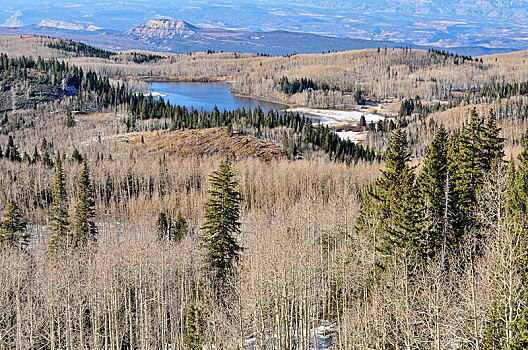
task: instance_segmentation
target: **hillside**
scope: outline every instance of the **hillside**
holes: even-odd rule
[[[378,49],[273,57],[227,52],[182,54],[135,50],[115,52],[65,40],[28,36],[0,37],[0,261],[0,349],[129,349],[308,350],[331,349],[518,350],[528,343],[528,274],[526,263],[528,216],[528,52],[472,57],[415,49]],[[218,99],[212,90],[197,90],[198,102],[181,107],[177,92],[170,102],[148,91],[149,81],[218,80],[229,99],[228,84],[246,95],[292,103],[290,110],[200,108],[200,101]],[[198,35],[201,29],[182,22],[155,21],[133,33],[145,41]],[[305,106],[318,106],[318,121],[290,111],[311,111]],[[340,138],[342,134],[361,135],[361,142]]]
[[[141,152],[156,154],[164,154],[170,157],[216,156],[221,157],[234,156],[238,159],[255,158],[266,161],[276,160],[285,158],[281,148],[273,144],[248,135],[238,135],[228,136],[225,128],[221,129],[188,130],[182,131],[169,131],[165,130],[150,132],[139,132],[117,135],[113,138],[118,142],[134,145]]]

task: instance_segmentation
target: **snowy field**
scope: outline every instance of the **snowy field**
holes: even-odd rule
[[[300,107],[287,109],[288,112],[297,113],[316,119],[315,125],[320,124],[332,127],[344,125],[348,124],[355,125],[360,121],[361,116],[364,116],[367,124],[373,122],[375,123],[381,120],[390,119],[382,115],[372,113],[368,110],[355,110],[347,111],[341,110],[319,109]],[[336,133],[341,139],[355,142],[360,141],[365,139],[368,132],[364,131],[360,132],[348,131],[340,131]],[[378,106],[369,106],[369,108],[374,108],[379,111],[382,107]]]
[[[312,116],[320,121],[322,125],[335,126],[346,124],[356,124],[360,119],[363,114],[367,123],[374,122],[386,119],[384,116],[371,113],[365,110],[360,110],[344,111],[340,110],[318,109],[300,107],[296,108],[292,108],[286,111],[290,112],[303,114],[309,117]]]

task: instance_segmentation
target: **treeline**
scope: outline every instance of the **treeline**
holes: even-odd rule
[[[54,59],[45,60],[40,57],[35,60],[31,57],[10,58],[4,54],[0,54],[0,72],[3,82],[9,82],[20,81],[24,82],[35,81],[41,84],[50,84],[56,86],[73,87],[78,98],[77,101],[79,105],[92,101],[104,108],[117,105],[126,102],[130,93],[124,84],[112,85],[107,77],[103,77],[99,76],[93,71],[84,72],[82,68]],[[32,70],[44,74],[32,74]]]
[[[489,85],[484,87],[481,93],[482,96],[496,98],[509,98],[515,96],[521,95],[525,96],[528,95],[528,81],[517,83],[498,83],[493,85]]]
[[[132,54],[132,61],[139,64],[143,63],[147,63],[159,61],[159,60],[163,59],[163,56],[152,54],[145,54],[134,52]]]
[[[340,88],[336,86],[331,87],[325,82],[318,84],[311,79],[306,78],[296,79],[290,81],[285,75],[279,80],[278,84],[280,87],[280,91],[290,95],[294,94],[301,93],[306,90],[310,89],[315,90],[330,91],[340,91]]]
[[[480,62],[478,58],[473,59],[473,57],[471,56],[454,54],[449,52],[445,50],[432,49],[428,49],[428,52],[436,55],[446,57],[444,58],[449,58],[449,57],[454,59],[454,63],[457,65],[460,63],[465,63],[465,61],[473,61],[483,63],[483,61],[481,57]]]
[[[80,42],[76,42],[68,40],[59,39],[58,41],[54,40],[47,43],[46,46],[53,49],[60,50],[64,52],[68,52],[75,53],[81,56],[90,57],[95,57],[99,58],[108,59],[116,53],[109,51],[93,47]]]
[[[212,112],[200,111],[179,106],[173,106],[162,99],[156,99],[151,96],[132,94],[129,98],[128,106],[132,118],[125,120],[128,130],[133,130],[136,125],[136,117],[143,120],[165,118],[170,119],[172,130],[198,129],[217,127],[232,127],[238,125],[245,129],[254,130],[258,137],[263,128],[273,129],[281,127],[290,128],[298,136],[296,146],[299,150],[302,144],[310,144],[323,150],[333,160],[349,164],[361,160],[371,161],[379,160],[380,156],[376,155],[375,151],[350,141],[340,139],[337,134],[328,127],[320,126],[313,126],[313,120],[297,114],[289,113],[281,114],[276,111],[269,111],[266,115],[260,107],[253,110],[238,109],[233,111],[220,111],[215,107]],[[295,156],[297,151],[292,151]]]

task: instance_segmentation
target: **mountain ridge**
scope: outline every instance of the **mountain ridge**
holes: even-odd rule
[[[210,51],[239,52],[244,52],[276,56],[294,54],[309,54],[333,51],[345,51],[362,49],[391,48],[411,47],[417,49],[446,49],[441,47],[415,45],[405,42],[373,40],[332,36],[301,32],[281,30],[265,31],[255,31],[196,26],[182,19],[174,20],[166,19],[152,19],[123,32],[101,29],[93,30],[38,26],[34,25],[10,28],[0,27],[0,35],[34,35],[47,36],[78,41],[104,49],[116,51],[134,50],[161,51],[175,53],[204,52]],[[448,51],[462,55],[478,55],[509,52],[514,50],[505,48],[465,47],[448,48]]]

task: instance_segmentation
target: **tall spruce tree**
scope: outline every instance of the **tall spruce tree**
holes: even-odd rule
[[[23,219],[22,214],[14,201],[10,200],[8,204],[7,211],[4,216],[4,220],[0,221],[0,250],[6,247],[14,247],[25,248],[29,243],[29,235],[26,230],[26,223]]]
[[[190,306],[187,312],[186,325],[185,350],[201,350],[204,342],[205,324],[201,311],[197,308],[193,302]]]
[[[57,159],[55,184],[53,192],[53,201],[51,207],[51,214],[50,222],[51,238],[49,246],[50,250],[54,252],[61,248],[69,246],[71,243],[72,237],[69,227],[70,225],[68,211],[68,200],[67,195],[65,174],[62,165],[62,160],[60,156]]]
[[[175,220],[174,221],[170,236],[172,240],[176,241],[177,242],[181,241],[187,230],[187,222],[183,216],[180,210],[179,209]]]
[[[447,149],[448,135],[442,124],[428,149],[422,170],[418,178],[418,183],[421,202],[424,208],[424,220],[423,224],[424,242],[424,249],[430,257],[443,244],[445,236],[446,204],[447,178],[448,178],[447,165]]]
[[[459,136],[455,136],[450,138],[448,150],[448,161],[449,191],[450,197],[449,204],[450,234],[447,238],[448,245],[453,248],[458,244],[467,231],[477,227],[477,223],[472,213],[476,203],[477,193],[482,187],[483,178],[482,147],[482,141],[481,137],[482,129],[482,121],[478,116],[475,109],[472,109],[469,124],[463,126]]]
[[[205,222],[202,226],[203,234],[201,238],[206,251],[205,257],[207,268],[212,275],[216,287],[220,289],[225,285],[226,280],[233,270],[234,263],[238,260],[241,248],[237,241],[237,236],[240,232],[239,211],[239,204],[241,200],[240,194],[236,190],[237,183],[234,179],[235,175],[230,165],[227,161],[222,161],[218,170],[213,173],[210,177],[212,189],[208,191],[210,198],[205,205]]]
[[[397,250],[406,254],[412,251],[416,252],[422,249],[422,242],[419,234],[420,218],[419,198],[415,181],[414,168],[409,165],[410,155],[407,149],[407,138],[400,125],[393,134],[389,148],[385,156],[385,170],[382,170],[382,176],[376,181],[373,195],[378,201],[378,206],[382,221],[382,241],[378,248],[382,254],[389,256]]]
[[[478,230],[479,224],[473,214],[478,205],[477,200],[477,194],[481,191],[485,173],[491,170],[493,166],[503,159],[503,147],[504,139],[499,136],[500,129],[496,126],[495,114],[491,110],[487,125],[478,115],[474,107],[470,113],[470,119],[468,124],[463,126],[459,136],[451,137],[448,149],[449,207],[448,207],[450,234],[448,238],[448,244],[452,247],[457,246],[464,234],[471,230]]]
[[[499,136],[501,129],[497,125],[496,120],[496,116],[492,108],[490,110],[486,125],[482,129],[482,154],[481,158],[483,171],[488,171],[492,169],[492,167],[504,158],[504,138]]]
[[[96,215],[95,210],[95,203],[93,189],[91,183],[89,170],[86,157],[84,155],[82,168],[77,187],[77,200],[78,200],[75,213],[75,233],[73,239],[73,246],[85,246],[88,242],[97,240],[97,228],[94,221]]]

